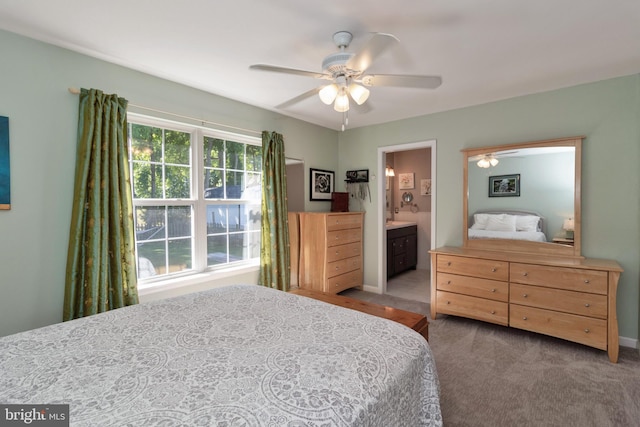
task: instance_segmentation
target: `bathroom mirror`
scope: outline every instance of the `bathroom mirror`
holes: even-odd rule
[[[413,194],[410,192],[406,192],[402,194],[402,199],[405,203],[409,203],[413,201]]]
[[[581,148],[583,137],[568,138],[476,148],[463,149],[464,184],[463,195],[463,246],[470,248],[575,257],[581,257],[581,202],[580,198]]]

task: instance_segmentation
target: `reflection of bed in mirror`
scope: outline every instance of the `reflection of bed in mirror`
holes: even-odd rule
[[[469,219],[468,239],[498,239],[521,240],[537,242],[547,242],[544,217],[539,213],[531,211],[507,210],[495,210],[493,211],[476,211]]]

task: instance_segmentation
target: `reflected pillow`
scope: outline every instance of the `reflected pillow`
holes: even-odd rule
[[[477,213],[479,214],[474,214],[474,222],[471,228],[477,230],[482,230],[486,229],[486,224],[488,220],[489,216],[493,216],[490,214],[485,214]]]
[[[516,232],[516,216],[512,215],[504,214],[500,214],[498,215],[490,215],[487,220],[485,229],[491,231],[497,231]]]
[[[537,216],[525,215],[516,216],[516,231],[533,232],[539,231],[539,225],[540,217]]]

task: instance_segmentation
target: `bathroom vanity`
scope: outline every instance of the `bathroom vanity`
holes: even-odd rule
[[[386,223],[387,243],[387,278],[388,278],[410,269],[416,269],[417,263],[417,224],[414,222],[400,221],[390,221]]]

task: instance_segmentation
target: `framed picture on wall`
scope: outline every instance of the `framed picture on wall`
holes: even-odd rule
[[[400,173],[399,176],[399,189],[413,189],[415,188],[414,179],[414,173]]]
[[[511,175],[489,176],[489,197],[516,197],[520,196],[520,174],[511,174]]]
[[[310,168],[310,201],[331,201],[334,188],[335,175],[333,171]]]

